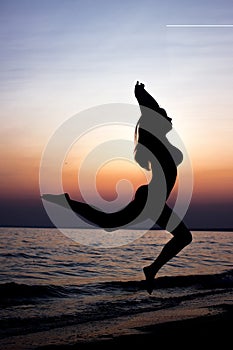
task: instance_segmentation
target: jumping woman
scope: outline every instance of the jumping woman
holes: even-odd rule
[[[168,132],[172,130],[172,119],[168,117],[166,112],[146,90],[144,85],[137,82],[135,86],[135,96],[139,104],[141,112],[141,116],[135,128],[135,144],[134,157],[136,162],[143,168],[152,172],[151,182],[138,188],[132,201],[122,209],[116,212],[111,213],[107,213],[93,207],[86,203],[72,200],[67,193],[59,195],[43,194],[42,199],[55,203],[61,206],[68,207],[85,221],[92,223],[108,231],[127,227],[128,225],[150,219],[162,229],[169,231],[173,237],[167,242],[158,256],[150,265],[143,268],[146,281],[146,288],[149,294],[153,292],[154,279],[159,270],[169,261],[174,257],[186,246],[191,243],[192,239],[191,233],[184,223],[168,205],[167,201],[175,184],[177,177],[177,168],[183,159],[182,152],[169,142],[166,136]]]

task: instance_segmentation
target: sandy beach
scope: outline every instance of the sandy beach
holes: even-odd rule
[[[232,320],[232,310],[227,309],[223,312],[216,315],[208,316],[204,317],[188,318],[184,320],[173,321],[169,321],[159,324],[137,327],[140,333],[118,336],[111,339],[94,342],[84,343],[78,343],[68,347],[62,346],[58,348],[67,349],[93,349],[97,348],[106,349],[123,346],[129,343],[131,347],[141,346],[150,344],[154,348],[159,344],[163,346],[169,345],[178,346],[181,348],[186,348],[190,338],[192,346],[198,346],[202,341],[208,344],[208,346],[214,346],[218,344],[222,346],[229,344],[231,340]],[[48,349],[52,347],[45,347]]]
[[[179,346],[179,348],[186,348],[189,346],[201,346],[203,341],[209,347],[218,344],[222,347],[230,343],[232,335],[231,336],[233,316],[232,293],[226,293],[225,298],[211,297],[202,302],[198,300],[190,306],[188,302],[183,305],[166,310],[144,313],[129,317],[125,317],[102,323],[97,323],[92,325],[92,329],[89,328],[85,339],[85,325],[83,328],[83,334],[81,331],[75,343],[71,344],[52,345],[38,348],[42,350],[57,349],[108,349],[128,345],[132,348],[150,344],[151,348],[156,348],[159,344],[164,347],[166,345]]]
[[[205,343],[208,347],[218,345],[222,347],[230,343],[233,317],[232,292],[230,290],[214,295],[206,295],[206,297],[194,300],[188,300],[168,309],[140,313],[133,315],[98,321],[74,326],[58,327],[52,330],[42,331],[24,335],[14,336],[11,340],[1,341],[1,348],[5,350],[11,350],[34,349],[40,350],[83,349],[107,349],[119,347],[127,345],[133,348],[138,346],[149,345],[153,348],[160,346],[179,346],[179,348],[187,348],[187,346],[201,346]]]

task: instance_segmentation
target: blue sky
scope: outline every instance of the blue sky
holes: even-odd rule
[[[9,1],[0,2],[1,38],[1,87],[3,105],[7,105],[10,98],[24,107],[25,102],[30,109],[32,104],[41,108],[43,103],[50,105],[61,98],[62,117],[58,114],[57,118],[68,117],[69,113],[95,104],[119,101],[134,103],[134,98],[129,91],[129,86],[134,84],[136,79],[144,80],[153,86],[159,98],[170,93],[167,81],[173,84],[183,80],[190,82],[196,75],[196,68],[209,69],[208,80],[213,72],[210,68],[217,64],[216,59],[224,60],[219,74],[229,75],[229,67],[225,65],[226,56],[232,53],[232,29],[166,29],[166,23],[232,23],[233,13],[232,1],[126,1],[122,2],[106,1],[68,1],[60,0],[38,1]],[[14,122],[18,118],[11,113]],[[219,72],[215,70],[215,79]],[[63,114],[67,107],[67,115]],[[171,91],[174,95],[174,85]],[[189,70],[193,64],[193,70]]]
[[[199,179],[200,175],[209,172],[212,177],[214,172],[225,174],[232,170],[232,151],[233,67],[232,63],[233,49],[233,28],[167,28],[166,24],[233,24],[233,1],[147,1],[112,1],[42,0],[38,1],[22,0],[0,0],[0,60],[1,142],[3,153],[2,157],[4,164],[2,187],[7,188],[7,175],[16,184],[21,182],[17,174],[23,172],[22,165],[27,170],[28,158],[32,162],[35,169],[44,146],[55,129],[68,118],[80,111],[96,105],[108,103],[136,103],[133,93],[134,83],[138,80],[145,82],[147,88],[174,119],[174,124],[187,146]],[[15,177],[12,173],[12,164],[16,166]]]

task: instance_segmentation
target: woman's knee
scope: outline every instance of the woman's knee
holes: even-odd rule
[[[181,243],[184,247],[190,244],[191,243],[193,238],[191,232],[186,228],[184,229],[179,230],[179,232],[175,236],[179,239]]]
[[[183,237],[182,239],[185,245],[185,246],[190,244],[192,241],[192,235],[190,231],[188,230],[187,230],[183,233]]]
[[[190,231],[183,225],[178,225],[178,226],[172,233],[175,237],[175,238],[181,242],[179,243],[183,245],[181,246],[186,246],[190,244],[192,241],[192,235]]]

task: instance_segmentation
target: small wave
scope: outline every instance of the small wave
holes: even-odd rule
[[[122,290],[135,292],[139,290],[145,289],[145,280],[139,281],[119,281],[101,282],[97,284],[89,284],[85,286],[78,286],[36,285],[21,284],[13,282],[0,284],[0,304],[5,305],[21,303],[27,301],[33,301],[33,299],[57,298],[71,297],[76,295],[87,294],[91,294],[93,289],[98,293],[104,292],[110,293]],[[157,289],[181,288],[194,287],[200,289],[214,289],[221,288],[225,289],[229,288],[233,288],[233,269],[220,274],[198,275],[174,276],[170,276],[158,277],[154,282],[154,288]]]
[[[57,297],[61,297],[65,295],[66,291],[65,287],[49,285],[34,285],[20,284],[13,282],[9,282],[11,283],[5,283],[0,285],[0,287],[1,303],[8,300],[8,301],[14,299],[23,299],[28,298],[26,299],[40,298]]]
[[[156,289],[167,288],[175,288],[190,287],[194,286],[200,288],[210,289],[223,288],[233,288],[233,269],[225,272],[217,274],[204,274],[196,275],[174,276],[167,276],[159,277],[154,280],[154,286]],[[121,288],[129,290],[132,289],[145,289],[145,281],[113,281],[111,282],[105,282],[106,286],[113,289],[117,288]]]
[[[35,254],[29,254],[21,252],[2,252],[4,253],[0,253],[0,257],[7,258],[14,258],[18,259],[21,258],[30,260],[31,259],[38,259],[39,257],[40,261],[42,259],[47,259],[47,257],[41,255],[39,256]],[[49,254],[51,254],[46,252],[47,256]]]

